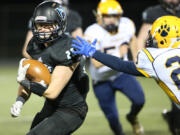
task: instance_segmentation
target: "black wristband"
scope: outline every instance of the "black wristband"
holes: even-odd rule
[[[21,96],[18,96],[16,99],[16,101],[20,101],[24,104],[25,103],[25,99]]]
[[[23,89],[28,89],[29,90],[35,94],[36,94],[40,96],[42,96],[44,92],[46,89],[46,87],[45,87],[40,84],[36,82],[32,82],[27,80],[24,80],[19,83],[25,88]]]
[[[34,93],[35,94],[40,95],[38,96],[42,96],[44,92],[46,89],[47,88],[38,83],[34,82],[30,82],[30,91]]]

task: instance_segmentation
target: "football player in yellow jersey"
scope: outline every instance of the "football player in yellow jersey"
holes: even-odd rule
[[[180,77],[179,79],[180,71],[180,19],[176,17],[172,16],[164,16],[157,19],[153,24],[151,29],[149,33],[149,37],[147,43],[147,48],[140,51],[138,54],[136,63],[129,61],[124,61],[114,56],[109,55],[96,50],[94,46],[96,44],[96,40],[91,44],[87,42],[81,38],[77,37],[80,41],[73,41],[74,43],[72,46],[77,49],[74,53],[92,57],[97,60],[104,64],[118,71],[138,76],[142,76],[150,78],[154,78],[160,86],[165,92],[174,102],[180,108]],[[175,129],[175,135],[179,135],[180,133],[178,129]]]

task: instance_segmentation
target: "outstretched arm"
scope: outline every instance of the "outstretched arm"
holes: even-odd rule
[[[139,76],[143,76],[136,68],[135,64],[132,62],[128,61],[124,61],[117,57],[106,54],[96,50],[95,46],[94,45],[96,44],[96,40],[91,44],[79,37],[76,38],[80,41],[74,40],[73,41],[74,44],[72,46],[77,50],[72,53],[77,54],[79,54],[92,57],[99,61],[105,65],[115,70],[126,73],[133,75]]]
[[[143,76],[136,68],[135,64],[133,63],[135,62],[129,61],[124,61],[117,57],[103,53],[99,51],[96,51],[93,56],[93,58],[94,58],[102,63],[107,66],[115,70],[126,73],[137,76]]]

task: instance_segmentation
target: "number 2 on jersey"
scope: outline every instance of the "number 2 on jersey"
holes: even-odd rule
[[[174,63],[178,62],[179,66],[179,68],[174,69],[171,73],[171,75],[170,75],[175,84],[180,91],[180,77],[179,79],[180,73],[180,57],[178,56],[173,56],[175,57],[168,58],[165,64],[166,68],[170,68]]]

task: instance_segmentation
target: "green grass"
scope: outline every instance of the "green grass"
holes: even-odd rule
[[[17,68],[16,66],[12,66],[8,67],[4,66],[0,68],[0,85],[1,89],[0,102],[0,135],[25,135],[29,128],[34,115],[41,109],[44,99],[39,97],[32,94],[30,99],[24,106],[20,117],[15,119],[10,117],[10,107],[14,102],[16,97],[18,86],[16,82]],[[146,99],[146,103],[144,107],[139,116],[141,122],[145,129],[145,135],[170,135],[167,125],[161,116],[161,113],[164,108],[170,108],[170,102],[168,98],[165,94],[157,85],[152,79],[138,78],[142,85],[144,89]],[[99,108],[98,104],[93,92],[91,90],[88,95],[87,101],[89,106],[89,110],[88,114],[84,123],[73,135],[113,135],[103,114]],[[130,102],[122,93],[118,92],[116,97],[119,110],[119,114],[122,125],[126,135],[132,135],[132,129],[129,123],[126,121],[125,116],[128,112],[130,108]]]

